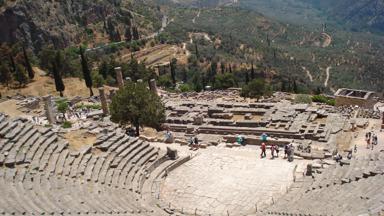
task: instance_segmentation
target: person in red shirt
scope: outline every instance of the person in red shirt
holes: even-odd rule
[[[261,158],[266,157],[266,144],[263,142],[261,145]]]

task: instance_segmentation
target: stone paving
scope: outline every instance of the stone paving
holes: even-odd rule
[[[198,215],[233,215],[248,214],[256,211],[256,207],[261,208],[286,192],[289,186],[293,181],[293,174],[295,166],[302,167],[308,162],[303,160],[296,160],[290,163],[281,158],[270,159],[270,154],[267,158],[261,159],[259,149],[244,147],[232,149],[213,147],[205,150],[199,150],[199,153],[191,160],[170,173],[164,182],[161,188],[161,199],[181,211],[188,214],[195,214],[195,210]]]

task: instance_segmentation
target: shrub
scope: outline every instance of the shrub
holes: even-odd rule
[[[313,95],[315,96],[311,96],[313,97],[311,98],[313,102],[323,103],[328,105],[335,106],[335,99],[327,97],[323,95]]]
[[[304,104],[308,104],[312,102],[312,100],[310,96],[305,94],[299,94],[295,96],[295,103]]]
[[[72,123],[68,121],[64,121],[62,125],[63,128],[71,128],[72,127]]]
[[[191,87],[187,84],[181,84],[179,87],[180,91],[183,92],[187,92],[191,91]]]

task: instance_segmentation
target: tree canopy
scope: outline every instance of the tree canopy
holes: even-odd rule
[[[139,136],[140,132],[140,126],[147,126],[152,127],[156,129],[160,129],[161,123],[165,121],[165,109],[163,104],[159,96],[155,94],[148,89],[146,84],[142,83],[127,82],[125,86],[117,92],[115,96],[112,98],[112,102],[110,106],[111,117],[111,121],[125,125],[130,124],[136,128],[136,135]]]
[[[254,79],[247,85],[243,86],[241,93],[241,96],[246,97],[255,98],[259,99],[262,96],[267,93],[267,85],[266,85],[264,80],[262,79]]]

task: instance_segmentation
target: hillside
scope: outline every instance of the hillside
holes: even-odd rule
[[[37,51],[41,50],[44,45],[51,44],[57,48],[62,48],[75,45],[82,43],[87,43],[91,45],[97,43],[102,43],[110,41],[118,41],[122,39],[127,29],[137,28],[141,36],[160,28],[161,24],[161,16],[156,8],[152,8],[140,1],[116,1],[112,0],[96,1],[87,0],[81,1],[61,0],[55,1],[33,0],[35,1],[23,0],[16,1],[5,1],[0,9],[0,43],[6,42],[11,43],[22,42]]]
[[[379,0],[361,0],[357,1],[341,0],[311,0],[310,3],[316,8],[320,10],[324,11],[328,18],[329,19],[334,19],[339,25],[348,27],[353,31],[371,31],[380,33],[384,33],[384,2]]]
[[[337,29],[329,26],[323,33],[321,25],[310,27],[288,24],[265,16],[252,10],[232,6],[230,7],[206,8],[180,8],[172,10],[171,15],[174,20],[167,28],[165,37],[172,43],[187,43],[190,53],[196,53],[194,44],[198,44],[199,56],[206,60],[215,59],[241,67],[249,67],[252,62],[258,66],[257,70],[261,73],[273,74],[276,84],[294,79],[300,83],[304,89],[321,87],[330,90],[334,90],[340,87],[363,88],[382,91],[382,80],[378,78],[382,76],[382,64],[380,59],[384,59],[382,52],[384,50],[382,37],[364,33],[354,33]],[[239,74],[239,79],[244,81],[244,74]],[[200,34],[206,37],[195,37]]]

